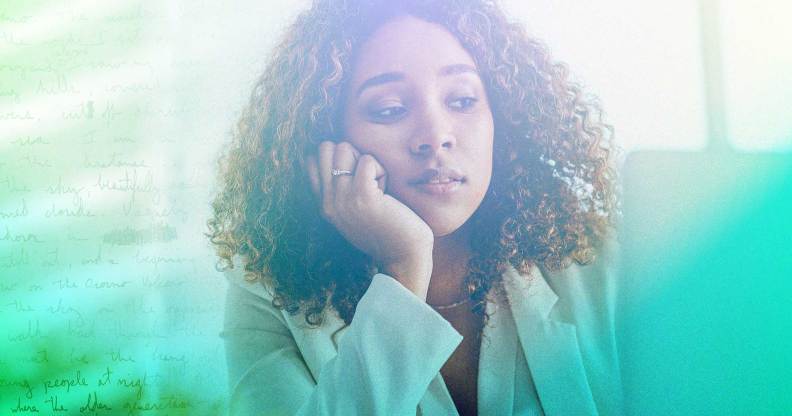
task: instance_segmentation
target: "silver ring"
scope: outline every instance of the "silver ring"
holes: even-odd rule
[[[343,176],[341,175],[353,176],[353,174],[350,170],[332,169],[331,171],[331,175],[334,176]]]

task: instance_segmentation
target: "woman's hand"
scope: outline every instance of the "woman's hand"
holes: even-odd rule
[[[345,238],[356,247],[370,256],[383,267],[383,272],[392,276],[419,297],[425,300],[432,269],[432,252],[434,237],[430,228],[411,208],[384,192],[388,178],[383,167],[370,153],[362,155],[351,143],[323,141],[319,146],[318,160],[313,156],[308,157],[307,168],[313,190],[320,202],[323,217],[334,225]],[[332,169],[349,170],[353,175],[331,175]]]

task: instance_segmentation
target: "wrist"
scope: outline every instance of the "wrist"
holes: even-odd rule
[[[431,255],[427,256],[412,256],[382,264],[382,272],[392,277],[421,299],[425,301],[428,292],[428,288],[431,277],[433,263]]]

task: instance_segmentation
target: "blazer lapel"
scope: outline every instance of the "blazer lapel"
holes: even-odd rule
[[[431,382],[426,392],[420,401],[419,405],[416,409],[416,414],[421,416],[426,415],[437,415],[458,416],[455,406],[439,371]],[[342,338],[349,328],[335,313],[328,314],[328,320],[323,327],[322,334],[317,337],[323,338],[329,337],[332,341],[333,350],[332,355],[337,354],[338,346]],[[320,368],[318,368],[314,371],[317,378]],[[324,357],[328,359],[331,357]]]
[[[483,338],[481,344],[478,372],[478,413],[482,415],[505,416],[511,416],[514,410],[515,368],[519,346],[514,321],[505,299],[500,291],[494,291],[497,296],[496,302],[487,301],[486,310],[490,320],[483,330]]]
[[[296,315],[296,318],[284,313],[286,319],[290,321],[292,328],[292,332],[301,354],[315,381],[318,380],[322,367],[326,362],[337,354],[338,343],[342,334],[348,327],[338,315],[333,310],[325,313],[325,320],[319,328],[308,328],[303,320],[302,315]]]
[[[511,265],[504,275],[504,285],[517,329],[518,336],[543,409],[547,416],[568,415],[597,415],[596,409],[586,375],[574,325],[553,319],[550,314],[559,298],[545,280],[539,269],[535,265],[527,276],[521,276]]]

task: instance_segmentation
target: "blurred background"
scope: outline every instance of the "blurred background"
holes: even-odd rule
[[[309,1],[70,1],[5,0],[0,3],[0,371],[0,414],[38,411],[42,414],[222,414],[227,394],[224,351],[220,340],[225,282],[203,233],[214,186],[214,163],[281,31]],[[569,63],[573,77],[599,98],[624,152],[624,272],[620,306],[623,371],[631,414],[792,414],[790,311],[792,179],[789,158],[792,142],[792,33],[792,4],[784,0],[670,0],[663,2],[502,1],[508,12],[549,45],[556,59]]]

